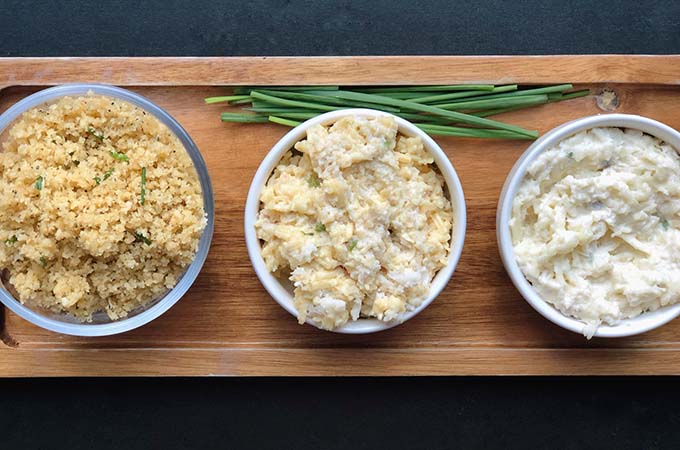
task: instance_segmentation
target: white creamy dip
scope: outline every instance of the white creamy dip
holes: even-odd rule
[[[289,278],[294,284],[294,304],[301,324],[308,318],[321,328],[332,329],[364,316],[386,321],[398,320],[404,313],[420,305],[428,295],[432,278],[448,261],[453,221],[451,202],[446,198],[444,178],[434,169],[432,155],[427,152],[419,138],[399,135],[396,121],[390,117],[345,117],[329,127],[318,125],[308,130],[306,139],[297,143],[295,149],[284,156],[263,189],[260,199],[262,206],[255,225],[258,237],[262,242],[262,255],[268,270]]]
[[[659,140],[635,130],[614,128],[595,128],[572,136],[541,154],[530,166],[514,198],[510,228],[516,259],[525,276],[540,296],[564,314],[582,321],[587,325],[583,332],[590,336],[601,323],[613,325],[622,320],[678,302],[680,298],[680,189],[680,159],[675,149]]]

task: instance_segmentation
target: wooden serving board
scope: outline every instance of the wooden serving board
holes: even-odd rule
[[[598,95],[506,114],[499,119],[543,132],[571,119],[611,111],[641,114],[680,128],[680,56],[538,56],[482,57],[220,58],[58,58],[0,59],[0,111],[42,87],[69,82],[102,82],[125,86],[146,96],[170,112],[193,137],[207,162],[216,197],[216,227],[209,257],[194,286],[176,306],[149,325],[123,335],[99,338],[68,337],[44,331],[0,308],[0,376],[221,375],[328,375],[569,374],[680,374],[680,319],[652,332],[631,338],[585,340],[582,336],[562,330],[539,315],[517,294],[500,261],[495,236],[496,202],[507,172],[529,144],[525,141],[436,138],[457,169],[467,198],[468,229],[462,258],[448,287],[424,312],[401,326],[377,334],[360,336],[340,335],[300,325],[266,294],[251,268],[244,242],[242,213],[249,184],[260,161],[287,129],[276,125],[222,124],[218,117],[224,106],[203,104],[203,98],[224,93],[223,85],[339,84],[344,85],[477,83],[553,84],[571,82],[597,93],[607,88],[615,93],[619,104],[598,104]]]

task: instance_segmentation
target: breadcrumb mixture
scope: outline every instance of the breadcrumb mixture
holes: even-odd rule
[[[0,265],[3,269],[5,284],[25,305],[58,313],[67,313],[82,321],[91,321],[94,313],[104,311],[112,321],[126,317],[130,311],[155,299],[174,286],[180,276],[193,259],[206,221],[200,184],[190,157],[176,136],[155,117],[130,103],[103,96],[89,94],[78,98],[64,97],[54,103],[34,108],[25,113],[4,133],[0,163]]]

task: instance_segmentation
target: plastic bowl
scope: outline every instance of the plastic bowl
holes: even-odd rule
[[[24,319],[38,326],[57,333],[81,336],[102,336],[122,333],[139,327],[162,315],[180,299],[194,282],[207,256],[212,238],[214,223],[214,205],[212,188],[206,165],[196,145],[179,123],[161,108],[142,96],[127,90],[112,86],[96,84],[69,84],[46,89],[35,93],[23,99],[5,111],[0,117],[0,137],[24,111],[38,106],[51,103],[64,96],[81,96],[91,92],[98,95],[119,99],[135,105],[156,117],[176,135],[190,156],[199,176],[207,219],[207,224],[200,238],[196,256],[174,287],[159,298],[130,312],[127,318],[111,321],[105,313],[96,313],[91,323],[80,322],[71,315],[34,310],[16,300],[4,287],[0,285],[0,301],[9,309]]]
[[[497,238],[502,261],[512,281],[520,293],[533,308],[550,321],[572,332],[584,333],[585,323],[563,314],[541,298],[524,276],[515,258],[509,227],[513,200],[529,166],[541,153],[574,134],[596,127],[618,127],[638,130],[658,138],[676,149],[680,149],[680,133],[673,129],[657,121],[636,115],[614,114],[584,117],[564,124],[552,130],[533,143],[518,160],[508,175],[499,200],[497,215]],[[622,337],[640,334],[658,327],[677,317],[680,313],[680,303],[661,308],[655,311],[644,313],[634,318],[622,320],[616,325],[601,325],[597,329],[593,337]]]
[[[383,116],[391,116],[396,120],[401,134],[408,136],[417,136],[421,138],[425,147],[432,155],[446,182],[454,210],[454,225],[448,264],[437,273],[432,282],[429,295],[421,305],[414,309],[405,313],[398,319],[388,322],[372,319],[357,319],[331,331],[340,333],[353,334],[372,333],[388,329],[400,324],[415,316],[432,302],[448,283],[460,258],[463,247],[466,227],[466,213],[464,195],[458,176],[443,150],[425,133],[408,121],[384,112],[367,109],[347,109],[323,114],[307,121],[288,132],[268,153],[256,172],[248,193],[244,220],[247,249],[256,274],[267,291],[290,314],[298,316],[293,303],[292,287],[287,280],[280,280],[267,270],[261,254],[261,246],[254,226],[260,207],[260,194],[270,175],[284,154],[292,148],[299,141],[305,138],[308,129],[319,124],[329,125],[343,117],[354,115],[374,117]],[[307,324],[317,325],[308,319]]]

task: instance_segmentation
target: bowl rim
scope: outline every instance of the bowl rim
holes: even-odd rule
[[[292,148],[295,143],[305,138],[307,129],[319,124],[328,125],[343,117],[356,115],[366,117],[391,117],[396,120],[400,132],[407,136],[417,136],[421,138],[426,149],[433,155],[435,162],[446,181],[454,209],[453,237],[450,242],[450,250],[448,264],[439,271],[432,281],[428,297],[416,308],[403,314],[400,318],[387,322],[376,319],[360,319],[349,322],[332,330],[323,330],[308,318],[306,323],[321,330],[344,334],[364,334],[377,332],[389,329],[407,321],[415,316],[432,303],[446,286],[454,272],[463,250],[466,228],[466,208],[462,185],[450,160],[438,144],[427,134],[408,121],[389,113],[371,109],[355,108],[328,112],[308,120],[289,131],[271,148],[261,163],[250,185],[244,213],[244,224],[247,249],[253,267],[261,283],[273,299],[293,316],[297,318],[297,313],[293,305],[291,294],[285,289],[276,277],[268,271],[261,255],[261,248],[254,226],[260,207],[259,197],[266,182],[284,154]]]
[[[594,128],[607,127],[634,129],[653,136],[680,150],[680,132],[658,121],[643,116],[627,114],[599,114],[580,118],[564,123],[549,131],[527,148],[517,161],[509,173],[502,189],[497,210],[496,226],[498,247],[502,261],[511,280],[522,296],[534,309],[544,317],[559,326],[575,333],[584,334],[586,324],[574,318],[565,315],[540,297],[540,296],[524,276],[515,258],[509,226],[513,200],[530,164],[542,153],[559,142],[577,133]],[[680,302],[630,319],[625,319],[616,325],[600,325],[592,337],[614,338],[630,336],[643,333],[663,325],[680,315]]]
[[[178,121],[162,108],[142,95],[116,86],[93,83],[69,83],[41,90],[30,95],[17,102],[0,115],[0,134],[4,133],[9,126],[27,110],[66,96],[81,96],[91,92],[98,95],[116,98],[133,104],[150,113],[165,125],[178,138],[189,155],[197,172],[201,186],[207,222],[199,240],[198,248],[194,259],[174,286],[159,299],[154,300],[151,306],[131,317],[125,318],[107,323],[92,324],[60,321],[46,316],[28,307],[17,300],[0,284],[0,301],[10,310],[24,319],[42,328],[62,334],[89,337],[113,335],[129,331],[147,324],[163,314],[179,301],[196,279],[207,257],[214,230],[214,202],[212,186],[206,164],[197,146]]]

